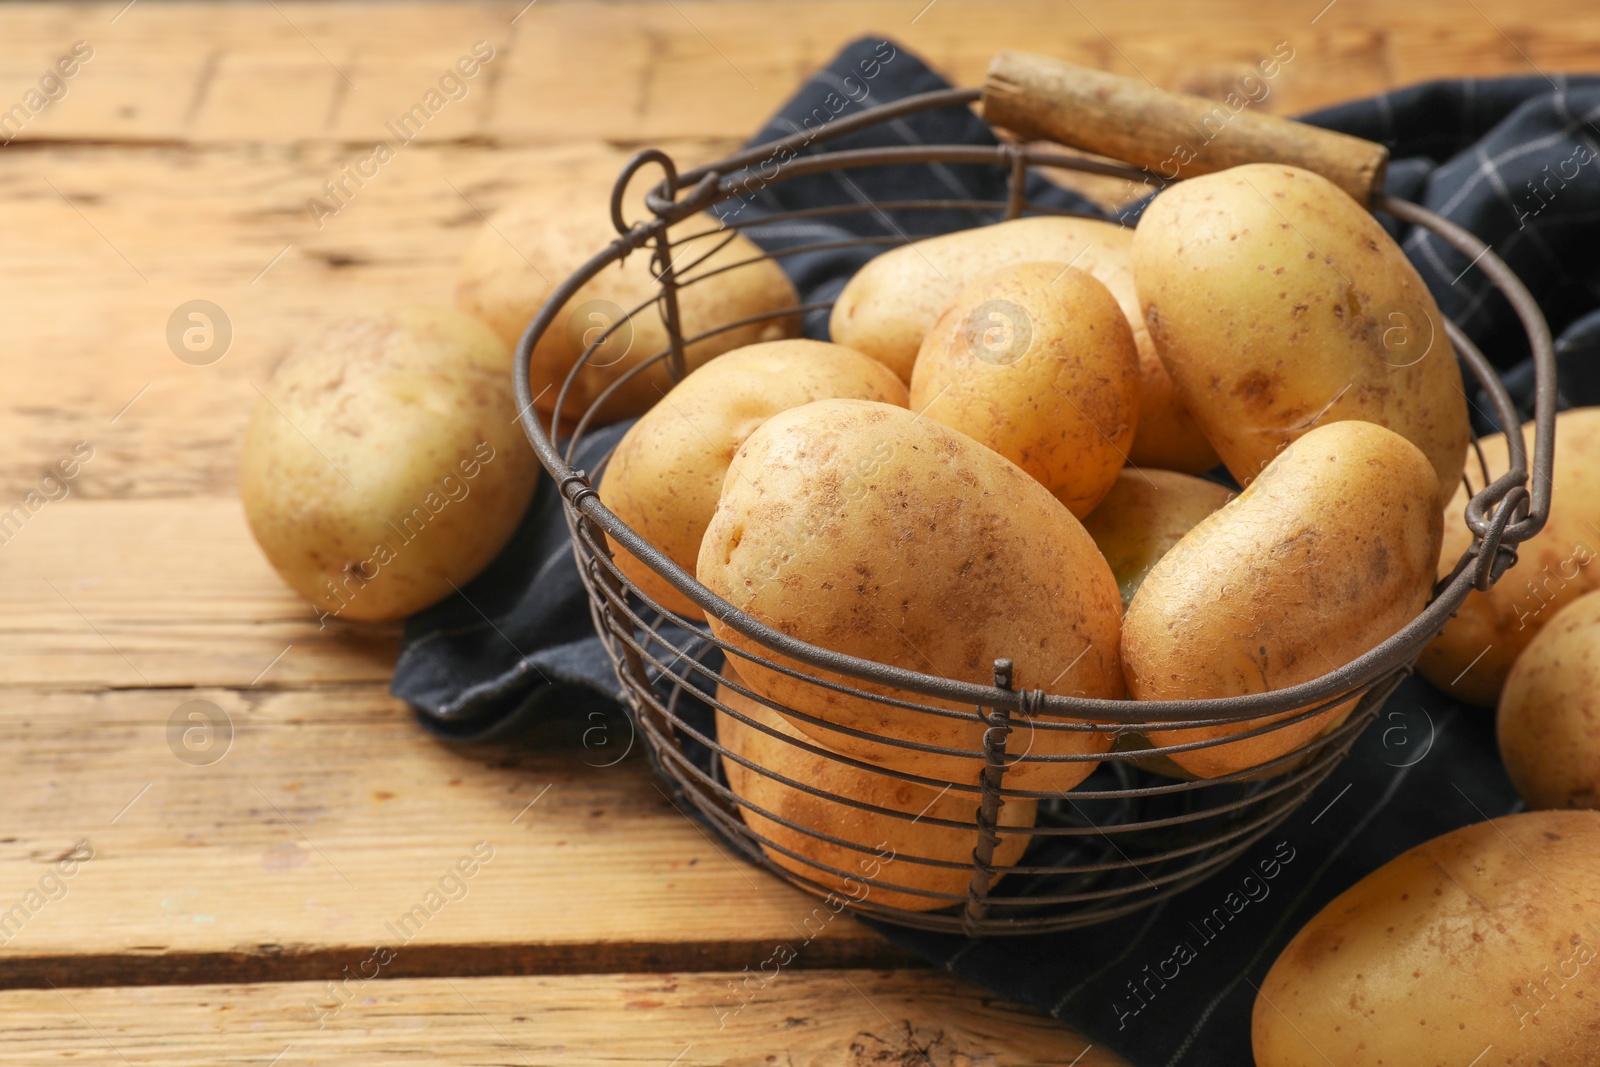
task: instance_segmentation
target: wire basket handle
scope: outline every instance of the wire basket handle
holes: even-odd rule
[[[1162,180],[1213,172],[1248,163],[1285,163],[1323,175],[1366,207],[1382,191],[1389,155],[1386,146],[1268,114],[1234,108],[1214,100],[1162,90],[1147,83],[1029,53],[1002,50],[988,69],[982,95],[985,120],[1031,140],[1047,140],[1144,167]],[[1175,152],[1174,146],[1188,146],[1188,152]]]

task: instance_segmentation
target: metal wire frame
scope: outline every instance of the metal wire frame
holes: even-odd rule
[[[671,158],[654,149],[637,153],[617,179],[611,209],[620,236],[556,288],[522,338],[516,362],[516,389],[525,432],[559,488],[596,628],[615,665],[653,760],[678,793],[752,861],[852,912],[926,929],[981,935],[1042,932],[1101,922],[1145,907],[1193,886],[1271,831],[1327,776],[1472,588],[1487,589],[1515,559],[1515,546],[1541,529],[1549,513],[1556,398],[1553,344],[1536,302],[1504,263],[1471,234],[1414,204],[1380,195],[1370,207],[1431,231],[1477,264],[1510,302],[1528,334],[1536,368],[1534,450],[1529,458],[1520,434],[1509,432],[1510,470],[1471,497],[1465,518],[1477,537],[1420,616],[1362,656],[1320,678],[1285,689],[1225,699],[1158,701],[1098,700],[1014,689],[1007,661],[996,662],[995,685],[986,686],[846,656],[776,631],[718,598],[602,506],[592,485],[608,455],[589,473],[571,466],[598,408],[626,381],[663,362],[680,378],[690,344],[750,323],[828,309],[830,302],[799,304],[683,336],[676,298],[681,289],[757,260],[853,246],[901,244],[909,234],[817,242],[693,273],[727,242],[713,242],[687,263],[674,263],[673,249],[717,235],[850,213],[962,208],[1013,219],[1022,213],[1074,214],[1029,203],[1024,182],[1033,168],[1054,167],[1120,177],[1155,187],[1169,184],[1146,171],[1029,146],[912,146],[794,155],[809,145],[917,110],[971,103],[978,90],[946,90],[884,105],[678,175]],[[865,855],[876,847],[793,821],[734,793],[722,775],[727,759],[786,788],[892,822],[916,822],[973,837],[971,863],[896,852],[900,870],[971,870],[964,895],[846,870],[751,828],[745,810],[807,841]],[[930,199],[835,205],[741,220],[676,238],[668,227],[752,188],[833,169],[936,162],[987,164],[1008,173],[1006,201]],[[571,297],[605,267],[648,247],[660,288],[586,347],[563,383],[546,430],[534,412],[529,370],[530,353]],[[734,754],[719,744],[709,723],[711,707],[770,738],[865,775],[973,797],[972,821],[912,814],[824,790]],[[822,689],[981,728],[982,748],[957,749],[871,734],[767,702],[709,656],[729,663],[749,660]],[[1341,724],[1276,759],[1229,776],[1193,781],[1163,777],[1140,769],[1150,758],[1223,744],[1279,730],[1354,700],[1355,708]],[[554,444],[572,382],[621,323],[655,308],[668,329],[669,345],[621,374],[578,418],[565,450]],[[1088,755],[1016,752],[1010,740],[1016,729],[1131,735],[1252,721],[1262,724],[1222,738]],[[643,595],[612,562],[615,546],[639,558],[706,613],[785,662],[736,648]],[[970,760],[974,773],[968,782],[934,779],[847,757],[813,741],[836,735],[869,739],[895,748]],[[1067,793],[1010,788],[1005,773],[1018,763],[1096,762],[1100,770]],[[1446,335],[1487,396],[1501,427],[1518,426],[1518,411],[1485,356],[1448,320]],[[714,697],[718,685],[780,712],[806,729],[809,740],[780,733]],[[622,193],[639,169],[660,166],[665,178],[645,198],[653,217],[632,225],[622,215]],[[1031,827],[998,823],[1002,804],[1037,800],[1040,819]],[[994,864],[996,844],[1018,834],[1033,838],[1022,863]],[[908,910],[871,899],[875,889],[924,898],[941,911]],[[839,894],[840,878],[852,878],[867,890],[860,899]],[[892,698],[849,682],[891,687],[906,695]],[[772,176],[750,169],[783,157]],[[691,754],[711,753],[708,769]]]

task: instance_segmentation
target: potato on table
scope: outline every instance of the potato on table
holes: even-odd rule
[[[1320,175],[1279,164],[1250,164],[1184,181],[1158,194],[1143,214],[1133,242],[1133,273],[1151,337],[1188,408],[1239,483],[1248,486],[1283,448],[1313,427],[1351,419],[1384,425],[1418,446],[1435,470],[1437,501],[1448,500],[1458,482],[1470,435],[1460,370],[1435,302],[1415,269],[1371,213]]]
[[[787,743],[717,710],[717,741],[732,753],[765,770],[832,794],[921,818],[905,819],[865,810],[805,792],[724,756],[721,763],[731,791],[757,808],[814,831],[864,846],[865,850],[849,848],[788,827],[751,808],[740,806],[741,816],[755,833],[774,843],[761,846],[773,862],[848,899],[913,910],[942,909],[958,902],[870,885],[863,877],[933,893],[964,894],[970,882],[972,853],[977,841],[977,794],[938,789],[860,769]],[[756,701],[720,684],[715,699],[782,735],[815,744],[780,715]],[[1002,803],[997,820],[1001,827],[1032,827],[1036,818],[1037,801],[1010,798]],[[997,866],[1016,865],[1031,839],[1029,834],[1001,833],[991,861]],[[937,819],[974,824],[969,830],[936,825]],[[917,863],[918,858],[965,865],[957,868]]]
[[[1141,700],[1229,697],[1280,689],[1320,677],[1368,651],[1416,617],[1429,602],[1442,532],[1442,518],[1434,502],[1432,468],[1421,452],[1398,435],[1368,422],[1344,421],[1321,426],[1299,438],[1235,499],[1199,523],[1151,569],[1128,608],[1122,631],[1122,654],[1130,694]],[[1242,740],[1170,754],[1175,763],[1202,778],[1242,771],[1286,754],[1342,722],[1355,703],[1353,698],[1299,722]],[[1148,733],[1153,744],[1164,746],[1228,737],[1300,714],[1294,710],[1261,720]]]
[[[998,657],[1014,661],[1016,688],[1115,699],[1123,694],[1117,646],[1120,602],[1114,578],[1080,523],[1046,489],[1013,464],[956,431],[896,406],[836,398],[796,407],[772,417],[747,439],[730,466],[720,502],[702,543],[696,577],[716,594],[770,627],[818,646],[918,672],[989,685]],[[730,658],[751,689],[772,703],[875,735],[981,754],[982,726],[823,688],[732,654]],[[796,719],[794,726],[840,752],[943,781],[976,782],[982,759],[897,749],[891,765],[881,742],[864,742]],[[1093,755],[1105,751],[1110,741],[1102,731],[1036,730],[1020,719],[1012,738],[1011,752]],[[1069,789],[1088,775],[1095,762],[1017,763],[1005,781],[1018,788]],[[791,663],[814,676],[876,695],[971,713],[970,707]],[[789,663],[712,617],[712,633],[738,650]]]
[[[1030,262],[1000,269],[971,283],[943,310],[923,340],[911,379],[910,406],[921,415],[959,430],[1011,460],[1043,484],[1078,517],[1086,516],[1109,490],[1126,461],[1139,417],[1139,365],[1131,330],[1111,293],[1091,275],[1060,262]]]
[[[1289,943],[1261,984],[1252,1017],[1255,1067],[1591,1067],[1600,1045],[1600,878],[1600,812],[1526,812],[1460,828],[1401,854],[1327,904]]]
[[[1493,707],[1516,657],[1561,608],[1600,585],[1600,467],[1594,460],[1600,453],[1600,408],[1581,408],[1558,414],[1550,516],[1542,532],[1517,547],[1518,562],[1486,593],[1473,590],[1439,635],[1424,649],[1417,670],[1436,686],[1469,703]],[[1438,576],[1447,577],[1474,539],[1464,517],[1469,493],[1461,486],[1445,510],[1445,535]],[[1485,437],[1480,444],[1493,481],[1509,470],[1509,449],[1504,434]],[[1463,473],[1474,494],[1485,486],[1477,455],[1469,452]],[[1533,452],[1533,423],[1521,428],[1530,465]]]
[[[326,616],[368,621],[401,618],[451,593],[478,573],[508,540],[523,516],[537,479],[538,464],[517,422],[509,350],[483,323],[455,311],[412,307],[385,314],[345,320],[302,342],[280,365],[254,411],[240,460],[240,491],[251,530],[269,561],[288,584],[319,606]]]
[[[785,409],[828,397],[850,397],[906,406],[906,385],[878,362],[842,346],[794,338],[749,346],[724,355],[692,372],[627,431],[608,463],[599,487],[600,500],[638,534],[692,575],[705,530],[716,508],[729,463],[743,442],[768,418]],[[619,545],[615,561],[624,574],[660,605],[694,620],[704,617],[700,608]]]

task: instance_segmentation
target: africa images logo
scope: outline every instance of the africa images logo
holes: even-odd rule
[[[374,144],[372,150],[353,164],[346,163],[337,175],[323,183],[323,198],[307,198],[306,207],[320,231],[328,218],[339,215],[367,182],[377,178],[383,166],[395,159],[399,151],[421,134],[425,126],[451,103],[465,100],[470,91],[470,83],[496,55],[494,47],[483,40],[474,43],[471,54],[462,56],[440,76],[435,87],[428,88],[421,98],[396,118],[385,123],[385,131],[394,135],[395,141],[385,139]]]

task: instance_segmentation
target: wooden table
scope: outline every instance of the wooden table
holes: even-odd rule
[[[1047,1019],[904,959],[865,929],[841,920],[739,1013],[719,1015],[744,967],[755,968],[812,907],[802,895],[733,860],[664,798],[637,757],[606,769],[564,729],[518,749],[450,748],[426,737],[386,690],[398,629],[328,625],[277,581],[249,539],[234,492],[237,443],[259,386],[297,335],[334,317],[391,300],[450,301],[454,261],[483,214],[528,189],[575,177],[606,181],[633,147],[654,143],[696,160],[729,150],[842,42],[864,31],[893,35],[961,83],[975,84],[993,50],[1018,45],[1197,91],[1219,92],[1283,40],[1295,49],[1264,106],[1287,113],[1430,77],[1594,68],[1600,11],[1546,0],[1224,2],[983,4],[938,0],[430,4],[112,3],[0,8],[0,109],[19,101],[80,40],[93,52],[0,151],[0,411],[0,512],[22,503],[23,521],[0,527],[0,789],[0,1014],[0,1063],[746,1063],[1113,1064],[1117,1059]],[[320,229],[304,204],[479,39],[497,49],[483,75]],[[173,309],[198,298],[221,306],[234,332],[225,359],[200,367],[176,359],[166,337]],[[211,763],[176,758],[196,700],[222,708],[226,756]],[[65,492],[40,477],[80,441],[93,453]],[[389,927],[421,904],[427,919],[403,941]],[[478,849],[472,878],[446,878]]]

